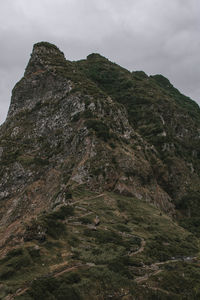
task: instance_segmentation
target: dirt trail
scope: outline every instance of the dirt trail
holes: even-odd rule
[[[85,266],[89,267],[89,266],[81,264],[80,265],[76,265],[72,267],[69,267],[61,271],[56,271],[58,272],[54,273],[53,277],[58,278],[56,277],[60,276],[65,273],[68,272],[75,270],[81,267],[85,267]]]
[[[15,296],[19,296],[24,294],[29,288],[27,286],[26,288],[22,289],[19,291],[17,291]]]
[[[173,259],[161,262],[157,262],[151,265],[151,267],[159,266],[162,265],[170,263],[181,262],[179,261],[184,261],[184,258],[176,258],[178,259]],[[191,256],[188,261],[191,261],[197,259],[197,257],[195,256]]]
[[[160,291],[168,295],[171,294],[169,292],[161,288],[155,287],[147,287],[155,291]]]
[[[146,244],[146,241],[142,238],[140,236],[141,242],[141,247],[136,251],[130,254],[130,256],[133,256],[144,251],[144,248]]]
[[[147,272],[144,276],[140,276],[136,278],[135,277],[135,282],[139,283],[143,282],[147,280],[152,276],[154,276],[162,272],[164,270],[158,270],[154,271],[155,272],[148,274]]]
[[[16,291],[15,294],[10,295],[12,294],[10,294],[4,299],[6,300],[14,300],[15,298],[15,297],[23,295],[26,291],[30,289],[30,287],[24,287],[26,288],[21,288]]]
[[[147,274],[143,275],[145,276],[140,276],[136,278],[135,279],[134,281],[138,283],[140,283],[149,279],[149,275]]]
[[[89,197],[78,200],[70,203],[69,205],[73,205],[79,203],[89,200],[95,199],[105,196],[105,193],[101,193],[103,194],[100,194],[96,196]]]
[[[167,261],[161,262],[157,262],[153,264],[152,263],[149,267],[150,271],[154,271],[151,273],[147,273],[143,276],[138,276],[140,277],[135,278],[135,282],[140,283],[145,281],[149,279],[149,277],[154,276],[162,272],[163,270],[161,269],[155,270],[155,268],[159,268],[158,267],[163,265],[166,264],[182,261],[182,258],[178,259],[168,260]],[[167,292],[168,294],[168,292],[158,288],[151,288],[153,289],[161,290],[166,293]],[[191,257],[191,261],[193,259],[196,259],[196,257]],[[150,288],[152,287],[148,287]]]

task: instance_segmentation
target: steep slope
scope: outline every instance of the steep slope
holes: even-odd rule
[[[10,107],[6,121],[0,128],[0,252],[2,256],[0,274],[2,298],[9,294],[10,299],[41,299],[45,295],[46,299],[66,299],[66,295],[71,299],[96,299],[107,299],[111,294],[113,299],[150,299],[154,297],[177,296],[181,290],[179,279],[183,267],[190,275],[197,271],[198,240],[186,230],[176,224],[171,218],[177,215],[175,208],[179,208],[178,214],[182,225],[196,233],[193,219],[198,225],[199,195],[199,108],[189,99],[182,95],[162,76],[149,77],[142,72],[130,72],[110,62],[99,55],[93,54],[83,61],[71,62],[66,60],[63,53],[55,46],[45,42],[35,44],[23,78],[14,86]],[[177,279],[172,289],[165,285],[167,275],[171,281],[171,264],[177,267]],[[198,279],[192,285],[191,291],[186,290],[192,298],[198,295]],[[162,277],[159,285],[152,279],[162,272]],[[146,287],[139,284],[148,281]],[[185,281],[191,285],[190,278]],[[132,261],[132,255],[138,259]],[[97,282],[93,283],[93,276]]]
[[[130,72],[111,62],[105,58],[97,54],[87,56],[87,60],[79,61],[80,68],[86,75],[90,79],[94,81],[99,87],[116,101],[123,104],[127,110],[130,124],[150,143],[154,145],[157,151],[157,155],[163,162],[162,174],[160,169],[154,171],[155,175],[160,184],[174,200],[178,202],[184,194],[192,190],[197,190],[199,185],[200,163],[200,110],[197,104],[174,88],[167,79],[160,75],[152,76],[148,77],[144,72]]]
[[[95,84],[86,79],[71,63],[66,61],[63,55],[56,47],[44,43],[35,45],[29,64],[21,81],[15,86],[6,123],[1,127],[1,204],[1,213],[2,217],[1,224],[7,226],[19,219],[29,217],[60,202],[65,202],[66,197],[74,185],[84,184],[92,190],[113,190],[143,198],[158,205],[164,210],[173,213],[173,206],[170,202],[170,197],[157,185],[149,159],[157,160],[154,148],[142,139],[140,135],[135,132],[128,122],[124,106],[114,104],[112,99],[99,90]],[[145,152],[148,151],[148,160]]]

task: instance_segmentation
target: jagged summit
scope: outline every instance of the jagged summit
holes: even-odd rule
[[[58,71],[67,69],[66,62],[67,62],[63,53],[54,45],[47,42],[39,42],[34,45],[33,48],[30,59],[25,70],[24,76],[16,85],[13,90],[12,95],[11,102],[7,118],[8,118],[20,112],[19,111],[33,108],[40,100],[44,96],[44,92],[50,95],[56,81],[54,78]],[[40,82],[44,82],[42,86]]]
[[[58,47],[54,44],[44,41],[40,41],[42,42],[38,42],[33,45],[33,52],[37,50],[35,49],[42,48],[43,48],[44,51],[48,51],[52,50],[57,51],[61,53],[62,53]]]
[[[40,42],[35,44],[34,43],[33,49],[30,60],[25,71],[24,77],[25,76],[30,76],[31,74],[35,72],[47,70],[64,63],[65,62],[65,58],[64,53],[60,51],[58,47],[53,44],[46,42]]]

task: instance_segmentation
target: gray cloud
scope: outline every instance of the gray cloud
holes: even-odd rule
[[[200,9],[200,0],[173,0],[169,1],[163,0],[28,0],[1,0],[0,5],[0,38],[1,44],[0,67],[0,124],[5,119],[10,100],[11,89],[22,76],[34,43],[43,40],[55,43],[65,54],[66,58],[73,60],[84,58],[90,53],[98,52],[130,70],[143,70],[149,74],[163,74],[182,92],[200,103],[200,87],[199,83],[200,73],[200,58],[199,54],[200,44],[200,21],[199,17]]]

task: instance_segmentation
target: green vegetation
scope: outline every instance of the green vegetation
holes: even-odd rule
[[[43,217],[41,217],[41,222],[43,225],[45,229],[47,234],[56,239],[60,237],[61,236],[66,235],[66,227],[61,221],[61,220],[65,220],[67,217],[72,216],[73,216],[74,212],[74,211],[73,207],[69,206],[62,206],[60,209]]]
[[[14,276],[21,271],[27,270],[29,266],[32,261],[32,257],[28,251],[27,249],[19,248],[18,248],[8,252],[8,253],[4,258],[0,260],[1,267],[0,274],[0,280],[6,280],[13,277]]]
[[[104,140],[104,141],[108,141],[110,137],[109,130],[108,126],[104,123],[101,121],[93,119],[91,119],[86,121],[86,125],[88,128],[89,129],[93,129],[95,132],[97,136],[98,137]]]
[[[200,192],[196,192],[190,191],[190,192],[181,198],[176,204],[177,208],[181,211],[182,215],[179,216],[179,221],[180,225],[191,232],[198,237],[200,237]]]
[[[164,91],[169,93],[170,96],[174,99],[175,99],[176,103],[182,107],[185,111],[199,122],[199,107],[197,103],[188,97],[182,94],[172,85],[168,79],[163,76],[159,74],[160,75],[157,75],[151,76],[161,88],[163,88]]]
[[[39,248],[34,246],[37,239],[25,242],[24,247],[12,251],[1,261],[2,269],[0,276],[0,280],[7,284],[7,289],[11,283],[13,291],[23,284],[25,280],[22,273],[26,276],[26,285],[28,289],[24,294],[16,297],[16,299],[41,299],[45,297],[49,299],[84,299],[97,299],[101,296],[104,300],[109,295],[115,295],[117,300],[123,292],[131,295],[142,295],[148,299],[154,299],[155,295],[161,294],[159,299],[165,299],[161,291],[157,293],[150,288],[146,289],[137,283],[137,278],[144,276],[146,271],[155,272],[152,264],[163,262],[160,268],[162,276],[168,276],[165,283],[164,278],[159,286],[170,291],[171,295],[176,295],[181,287],[181,280],[177,279],[176,284],[176,290],[167,286],[171,281],[171,266],[175,260],[181,261],[187,257],[193,258],[198,252],[198,241],[194,236],[172,222],[172,220],[164,214],[160,215],[159,210],[149,204],[131,197],[127,197],[112,193],[105,193],[100,197],[95,193],[91,192],[81,186],[72,192],[73,201],[78,201],[78,205],[63,206],[49,214],[42,215],[29,227],[37,231],[39,225],[40,231],[44,230],[46,238],[43,242],[39,242]],[[186,278],[186,286],[192,286],[190,295],[193,295],[196,287],[196,280],[193,284]],[[96,214],[100,219],[100,224],[95,228],[92,224]],[[154,286],[154,277],[149,276],[149,287]],[[184,262],[189,271],[191,262]],[[178,279],[181,274],[177,273]],[[193,263],[195,269],[197,264]]]
[[[31,289],[32,290],[28,291],[28,295],[30,296],[30,299],[39,299],[37,300],[48,299],[69,300],[78,300],[82,299],[78,291],[73,285],[73,283],[76,283],[80,281],[79,275],[75,273],[72,273],[68,276],[66,276],[65,280],[59,280],[52,278],[44,278],[38,279],[32,282]]]
[[[75,207],[67,205],[69,206],[62,206],[57,210],[48,215],[49,218],[54,219],[63,220],[69,217],[74,215],[74,208]],[[67,197],[70,197],[71,194],[69,193],[68,192]]]
[[[65,224],[64,226],[63,221],[74,214],[74,208],[71,206],[63,206],[58,209],[48,214],[41,214],[37,220],[33,219],[32,219],[30,224],[26,224],[26,230],[24,236],[24,240],[27,241],[37,240],[43,243],[46,239],[46,235],[53,237],[55,239],[57,239],[62,236],[67,234],[67,230]]]
[[[180,297],[179,299],[198,299],[200,296],[200,273],[199,268],[196,264],[192,263],[189,264],[182,262],[166,267],[164,272],[160,274],[159,279],[160,277],[160,286],[171,293],[173,293]]]

